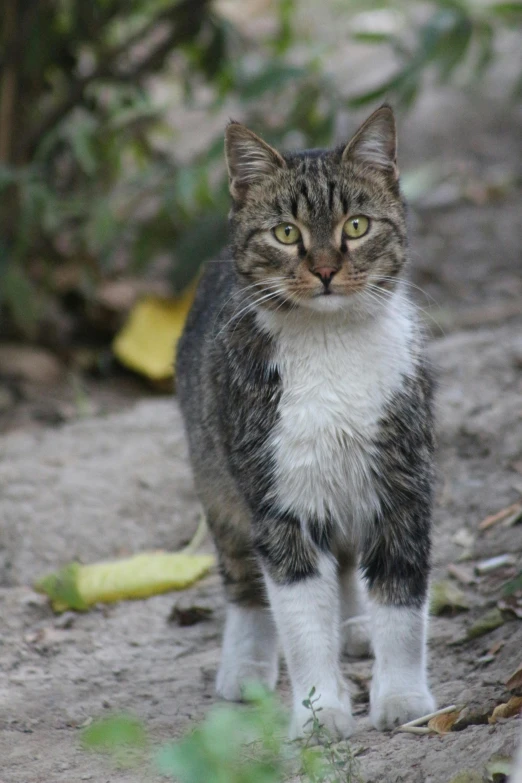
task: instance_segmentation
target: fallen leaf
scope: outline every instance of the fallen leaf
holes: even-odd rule
[[[455,584],[448,580],[444,580],[440,582],[435,583],[431,586],[430,603],[430,611],[433,615],[454,614],[469,609],[469,604],[465,595]]]
[[[72,563],[38,581],[35,585],[35,590],[49,595],[54,610],[60,612],[70,609],[84,611],[96,603],[112,603],[120,600],[144,598],[172,590],[185,589],[203,576],[214,563],[214,557],[210,555],[195,555],[180,553],[148,552],[126,559],[110,561],[88,565]]]
[[[504,783],[507,779],[511,772],[512,766],[512,761],[509,757],[495,756],[494,755],[486,765],[486,771],[488,779],[492,783]]]
[[[445,734],[451,731],[453,726],[458,719],[460,715],[461,710],[456,710],[452,712],[439,715],[431,719],[427,724],[429,728],[439,734]]]
[[[483,778],[482,774],[472,770],[463,770],[451,779],[448,783],[483,783]]]
[[[489,699],[484,702],[471,704],[463,708],[453,727],[453,731],[459,731],[464,729],[471,725],[487,725],[489,717],[492,713],[496,705],[494,700]]]
[[[133,308],[126,323],[113,342],[114,353],[123,364],[154,381],[159,381],[172,377],[176,344],[182,332],[186,318],[193,300],[196,285],[192,285],[182,296],[176,299],[165,299],[149,296],[139,301]]]
[[[489,724],[495,724],[497,720],[510,718],[518,715],[522,709],[522,696],[512,696],[507,703],[500,704],[494,709],[492,714],[488,720]]]
[[[509,678],[506,683],[506,688],[509,690],[514,690],[522,687],[522,663],[517,670]]]
[[[500,641],[495,642],[488,651],[489,654],[494,656],[497,655],[504,645],[504,641],[502,640],[498,640]]]
[[[183,607],[176,604],[172,609],[168,617],[168,621],[177,623],[181,627],[193,626],[194,625],[209,620],[213,614],[213,610],[209,607],[197,606],[196,605]]]
[[[507,582],[504,586],[502,591],[505,596],[509,596],[512,595],[518,591],[522,591],[522,572],[520,572],[515,578]]]
[[[463,644],[471,640],[486,634],[499,627],[504,624],[505,620],[500,610],[496,607],[487,612],[472,625],[468,628],[464,637],[461,637],[454,641],[449,643],[451,647]]]

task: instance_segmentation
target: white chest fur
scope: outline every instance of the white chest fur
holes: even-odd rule
[[[290,511],[304,522],[311,519],[323,520],[330,515],[349,537],[355,535],[360,523],[377,509],[378,501],[372,485],[372,464],[375,452],[374,437],[385,408],[412,368],[412,336],[414,328],[411,316],[402,301],[400,308],[392,302],[379,316],[360,322],[350,322],[338,315],[300,314],[263,314],[261,321],[276,339],[275,359],[282,381],[278,426],[272,436],[270,446],[275,456],[276,480],[271,494],[280,508]]]

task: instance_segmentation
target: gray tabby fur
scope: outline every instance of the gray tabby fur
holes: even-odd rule
[[[420,328],[403,279],[408,259],[405,208],[399,187],[393,114],[386,105],[373,114],[345,147],[281,155],[239,123],[227,127],[226,150],[233,202],[230,217],[230,246],[204,270],[177,352],[177,389],[186,427],[196,485],[214,539],[229,606],[224,655],[217,688],[227,698],[239,698],[243,680],[257,676],[273,688],[278,673],[269,603],[282,642],[294,689],[293,736],[304,733],[300,702],[313,685],[323,690],[325,726],[339,739],[353,730],[347,693],[336,667],[340,651],[339,622],[364,612],[364,625],[380,622],[372,637],[376,656],[371,720],[383,730],[434,706],[425,677],[425,610],[429,572],[434,440],[431,371],[424,356]],[[369,217],[368,235],[350,240],[341,228],[351,215]],[[298,244],[280,245],[272,231],[279,223],[290,223],[302,229]],[[302,662],[303,627],[319,631],[309,649],[317,661],[318,673]],[[323,597],[339,605],[339,617],[320,619]],[[352,633],[352,652],[364,651],[364,641]],[[398,663],[388,662],[386,649],[395,646]],[[270,637],[264,653],[256,629]],[[397,622],[404,622],[404,635],[396,634]],[[325,669],[336,668],[333,680]]]

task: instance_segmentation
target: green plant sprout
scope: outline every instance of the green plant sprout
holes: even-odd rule
[[[289,742],[286,737],[287,717],[278,700],[260,685],[252,684],[245,689],[245,706],[219,705],[213,709],[201,724],[179,741],[166,744],[153,751],[142,724],[133,717],[117,716],[96,722],[84,731],[82,741],[85,748],[109,754],[118,765],[142,761],[146,751],[158,772],[180,783],[289,783],[356,783],[361,781],[360,772],[351,746],[346,742],[334,743],[320,720],[320,707],[316,706],[319,697],[313,687],[303,705],[310,710],[309,731],[304,741]]]

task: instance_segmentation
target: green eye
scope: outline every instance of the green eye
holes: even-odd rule
[[[296,226],[290,223],[281,223],[273,229],[274,235],[279,242],[289,245],[297,243],[301,237],[301,232]]]
[[[343,230],[346,236],[351,239],[357,239],[363,236],[368,232],[369,226],[369,219],[361,214],[350,218],[344,223]]]

